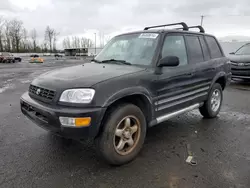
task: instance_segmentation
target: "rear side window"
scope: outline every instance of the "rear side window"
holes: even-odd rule
[[[186,36],[186,40],[188,47],[188,52],[190,63],[199,63],[204,61],[203,54],[201,47],[201,45],[198,37],[196,36]]]
[[[211,53],[211,57],[214,58],[219,58],[223,56],[219,46],[217,42],[214,37],[206,36],[205,38],[206,40]]]
[[[206,61],[210,59],[211,58],[209,52],[207,45],[204,39],[204,37],[199,37],[201,45],[203,52],[205,62]]]

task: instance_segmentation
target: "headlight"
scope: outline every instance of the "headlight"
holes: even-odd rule
[[[68,89],[70,90],[65,90],[61,95],[60,100],[61,102],[76,103],[90,103],[94,97],[95,91],[94,89]]]

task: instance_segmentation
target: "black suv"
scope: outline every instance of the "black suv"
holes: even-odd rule
[[[231,66],[232,78],[237,78],[245,80],[250,80],[250,43],[247,43],[241,47],[235,52],[230,53],[229,59],[231,60]]]
[[[225,56],[221,47],[215,37],[204,33],[204,29],[200,26],[200,32],[191,32],[185,23],[178,23],[158,26],[148,27],[142,31],[124,34],[114,37],[96,57],[91,62],[80,65],[53,71],[42,75],[35,79],[31,84],[28,91],[21,98],[21,111],[38,125],[63,137],[76,139],[93,138],[100,153],[110,164],[119,165],[124,164],[134,159],[142,148],[145,138],[147,129],[182,113],[198,109],[205,118],[215,118],[220,110],[223,97],[223,90],[229,82],[231,77],[229,60]],[[148,30],[156,27],[181,25],[181,28],[165,30]]]

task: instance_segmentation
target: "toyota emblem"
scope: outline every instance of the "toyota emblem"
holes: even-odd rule
[[[237,65],[241,66],[244,66],[244,63],[240,63]]]
[[[39,95],[41,91],[41,89],[37,89],[36,94]]]

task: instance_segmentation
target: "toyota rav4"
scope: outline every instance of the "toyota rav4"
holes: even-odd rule
[[[213,118],[217,116],[221,108],[223,96],[223,91],[231,79],[230,64],[216,38],[205,33],[201,26],[189,27],[183,22],[181,23],[148,27],[141,31],[123,34],[113,38],[105,47],[91,62],[80,65],[53,71],[44,74],[35,79],[31,84],[28,91],[21,96],[21,109],[24,115],[43,128],[56,134],[66,138],[76,139],[93,138],[102,157],[109,163],[115,165],[122,165],[134,159],[142,148],[145,138],[148,129],[173,117],[198,108],[204,118]],[[182,27],[167,29],[159,29],[159,27],[174,26],[181,25]],[[189,31],[192,28],[198,28],[200,32]]]

